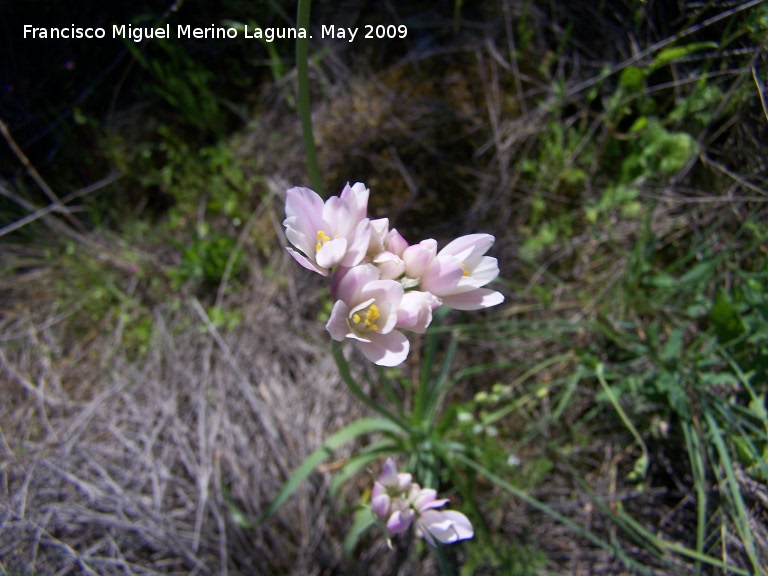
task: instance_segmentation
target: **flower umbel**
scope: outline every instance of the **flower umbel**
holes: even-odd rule
[[[390,229],[388,218],[369,220],[367,213],[369,190],[361,183],[345,186],[340,195],[324,201],[309,188],[295,187],[287,190],[285,227],[287,238],[295,248],[287,247],[288,253],[305,268],[327,276],[333,271],[332,295],[336,301],[326,327],[334,340],[351,339],[367,358],[380,366],[396,366],[405,360],[409,351],[409,341],[400,329],[423,334],[431,324],[434,310],[443,305],[453,309],[472,310],[498,305],[505,300],[503,294],[483,287],[499,275],[497,260],[485,255],[496,239],[490,234],[472,234],[455,239],[438,252],[436,240],[429,238],[411,246],[395,229]]]
[[[474,534],[472,525],[466,516],[459,512],[448,510],[436,510],[448,503],[448,499],[438,499],[436,491],[430,488],[421,488],[417,483],[413,482],[410,474],[398,472],[393,460],[388,458],[377,481],[375,482],[371,498],[371,508],[376,517],[384,522],[389,535],[396,535],[407,531],[415,521],[416,536],[423,537],[431,546],[436,546],[436,541],[448,544],[472,538]]]

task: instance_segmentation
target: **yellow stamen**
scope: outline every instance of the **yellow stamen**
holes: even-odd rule
[[[356,329],[363,332],[368,331],[376,331],[380,330],[375,321],[380,317],[380,313],[378,307],[372,303],[364,311],[360,311],[360,313],[353,313],[351,319],[354,324]]]
[[[316,245],[316,252],[319,252],[323,246],[326,242],[330,241],[330,237],[322,230],[319,230],[316,235],[318,241]]]
[[[463,270],[463,275],[465,276],[469,276],[470,274],[470,273],[466,268],[466,267],[464,263],[461,263],[461,267]]]

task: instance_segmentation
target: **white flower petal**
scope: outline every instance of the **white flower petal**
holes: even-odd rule
[[[337,299],[342,300],[352,307],[361,301],[361,291],[367,284],[379,278],[379,270],[374,266],[370,264],[366,264],[348,268],[338,269],[334,275],[331,291],[332,296]]]
[[[475,263],[471,265],[466,265],[468,275],[464,276],[464,279],[469,280],[477,287],[483,286],[496,278],[499,274],[499,268],[496,258],[488,257],[482,257]]]
[[[326,268],[331,268],[340,263],[346,253],[348,244],[346,238],[342,237],[330,240],[324,243],[320,249],[316,253],[315,258],[319,266]]]
[[[316,235],[315,232],[301,229],[301,223],[294,217],[285,219],[284,224],[286,228],[285,234],[288,241],[306,255],[315,254]],[[311,235],[311,241],[308,235]]]
[[[446,294],[450,294],[454,292],[464,276],[464,270],[461,266],[461,261],[452,255],[445,255],[436,257],[422,275],[419,282],[420,288],[433,294],[440,297]]]
[[[427,510],[420,514],[417,522],[425,537],[428,534],[444,544],[448,544],[473,537],[474,534],[472,525],[466,516],[458,512],[449,510],[445,511]]]
[[[307,269],[311,271],[317,272],[324,276],[328,275],[329,271],[319,266],[314,262],[310,260],[302,254],[299,253],[287,246],[286,249],[297,262]]]
[[[409,291],[404,294],[397,312],[397,328],[406,329],[418,333],[424,333],[432,320],[432,311],[440,305],[440,300],[432,294],[428,292],[416,291]]]
[[[379,334],[371,333],[371,342],[366,342],[356,341],[356,345],[367,358],[376,364],[382,366],[391,367],[401,364],[406,358],[408,354],[410,345],[408,339],[400,331],[394,330],[386,334]]]
[[[387,522],[387,529],[391,534],[398,534],[407,531],[411,524],[414,516],[413,510],[406,510],[404,511],[396,511],[392,514]]]
[[[427,239],[415,245],[410,246],[403,251],[402,258],[405,264],[406,275],[412,278],[419,278],[436,256],[437,248],[437,242],[433,239]]]
[[[347,320],[349,313],[349,308],[342,300],[337,300],[334,305],[329,319],[326,325],[326,329],[334,340],[339,341],[343,341],[347,336],[350,331]]]
[[[295,187],[288,190],[286,196],[286,215],[289,219],[293,217],[300,222],[305,223],[305,228],[317,230],[322,223],[323,200],[320,196],[309,188],[301,187]]]
[[[460,256],[462,261],[485,254],[493,244],[495,240],[494,235],[480,233],[462,236],[452,241],[441,250],[439,254],[447,254]]]
[[[478,288],[473,290],[457,294],[447,295],[441,297],[443,303],[446,307],[459,310],[476,310],[497,305],[504,301],[504,296],[499,292],[484,288]]]

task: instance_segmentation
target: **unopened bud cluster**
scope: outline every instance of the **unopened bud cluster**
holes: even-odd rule
[[[393,459],[387,459],[380,475],[373,488],[371,500],[371,507],[376,517],[384,522],[388,533],[392,536],[406,532],[414,525],[417,536],[422,537],[433,547],[437,541],[448,544],[474,537],[473,528],[467,517],[462,513],[450,510],[438,510],[450,501],[446,499],[438,499],[436,491],[430,488],[422,488],[412,480],[411,474],[398,472]]]

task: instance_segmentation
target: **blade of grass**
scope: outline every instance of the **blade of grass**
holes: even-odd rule
[[[714,417],[709,410],[705,410],[704,415],[723,470],[726,476],[727,491],[724,493],[730,496],[731,503],[735,509],[732,518],[735,524],[750,561],[757,574],[761,569],[755,548],[754,540],[749,525],[749,521],[739,485],[736,479],[731,458],[719,427]]]
[[[361,537],[369,530],[377,524],[377,520],[370,508],[361,506],[357,511],[352,525],[349,529],[343,543],[342,551],[345,558],[350,558]]]
[[[621,406],[611,388],[606,381],[604,375],[603,363],[598,363],[595,369],[595,373],[604,391],[623,422],[635,439],[642,451],[642,458],[641,465],[642,470],[640,474],[642,478],[645,478],[649,462],[649,454],[645,443],[637,430],[629,419],[626,413]],[[637,465],[634,470],[637,470]]]
[[[631,518],[627,514],[616,513],[597,495],[583,479],[578,471],[566,464],[576,482],[588,495],[597,508],[621,530],[636,543],[641,546],[644,551],[654,556],[660,561],[664,561],[662,553],[663,547],[656,542],[647,538],[642,531],[639,531],[635,528],[640,524],[630,522]],[[620,511],[621,509],[621,502],[619,501],[615,504]]]
[[[601,538],[589,530],[582,527],[524,491],[517,488],[491,472],[473,460],[458,453],[453,457],[512,495],[564,525],[573,532],[601,548],[614,554],[629,568],[634,569],[643,574],[652,574],[651,570],[632,559],[618,547]]]
[[[741,576],[750,576],[751,572],[739,568],[715,558],[698,552],[680,544],[662,539],[657,536],[642,525],[629,515],[622,515],[623,521],[631,526],[633,530],[658,548],[667,550],[686,557],[706,563],[714,567],[720,568],[728,572],[726,573]]]
[[[760,468],[765,477],[768,477],[768,464],[763,457],[761,449],[757,446],[748,432],[749,431],[758,438],[762,438],[763,442],[768,441],[765,430],[753,426],[750,422],[745,419],[739,420],[735,411],[742,407],[733,406],[729,406],[730,410],[720,404],[714,403],[714,408],[734,431],[738,431],[738,440],[742,441],[741,447],[747,451],[749,456],[756,466]],[[728,436],[733,439],[734,434],[729,432]]]
[[[418,388],[413,401],[412,422],[414,424],[424,422],[424,417],[426,410],[427,399],[429,394],[428,390],[432,374],[432,368],[434,364],[437,348],[437,334],[431,331],[427,335],[426,351],[422,361],[422,367],[419,376]],[[439,322],[441,317],[437,316],[432,322]]]
[[[398,394],[393,384],[392,380],[387,373],[385,368],[377,367],[379,388],[400,417],[404,421],[406,420],[405,409],[403,401]]]
[[[517,410],[539,395],[541,388],[537,390],[523,395],[514,402],[495,411],[488,414],[483,417],[483,424],[488,425],[493,424],[508,414]],[[524,373],[509,384],[510,388],[514,389],[521,384],[548,366],[573,358],[570,353],[560,355],[551,357],[539,363]]]
[[[682,425],[686,446],[690,461],[694,484],[697,496],[697,515],[696,548],[697,553],[704,555],[704,546],[706,534],[707,506],[706,484],[704,466],[701,447],[701,440],[696,429],[688,422],[683,422]],[[700,576],[702,568],[702,561],[696,560],[696,575]]]
[[[378,458],[383,454],[392,454],[400,450],[398,443],[390,438],[386,438],[365,447],[360,452],[349,459],[331,481],[329,491],[331,495],[335,495],[341,486],[350,478],[361,469]]]
[[[568,405],[571,398],[584,374],[581,366],[578,366],[577,368],[568,380],[567,386],[554,411],[552,414],[552,421],[558,421],[563,412]]]
[[[257,523],[261,524],[274,514],[298,488],[301,483],[308,478],[310,474],[336,450],[343,445],[365,434],[378,432],[395,436],[403,431],[399,427],[387,418],[363,418],[353,422],[332,435],[306,458],[285,483],[276,498],[260,516]]]
[[[745,576],[751,573],[739,569],[716,558],[707,555],[697,550],[693,550],[683,545],[660,538],[628,514],[624,513],[617,514],[613,512],[599,500],[575,471],[573,471],[574,477],[583,489],[589,493],[592,499],[609,519],[629,535],[645,546],[646,551],[656,554],[660,551],[670,552],[720,568],[727,569],[730,573]]]

